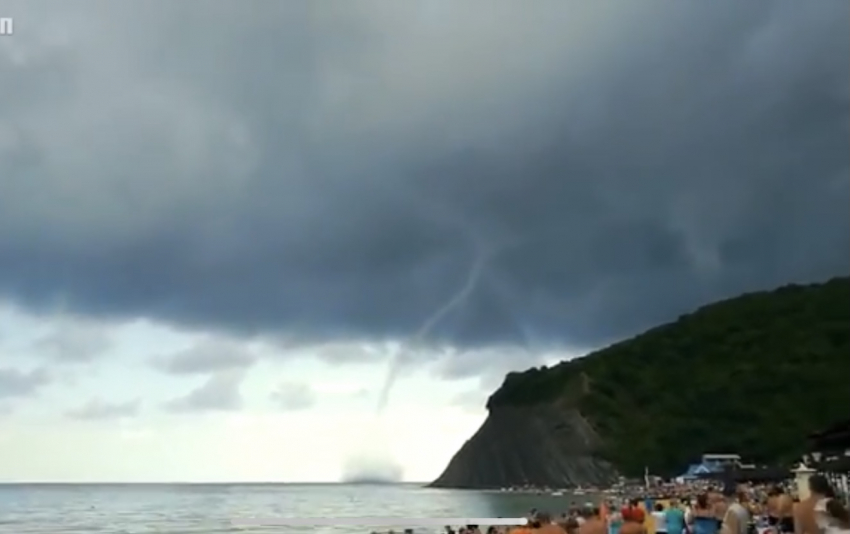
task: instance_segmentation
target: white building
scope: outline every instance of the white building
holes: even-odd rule
[[[737,454],[703,454],[701,458],[701,464],[711,468],[714,470],[721,470],[728,467],[741,467],[741,456]]]

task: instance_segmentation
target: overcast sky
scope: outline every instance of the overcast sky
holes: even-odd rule
[[[0,15],[15,17],[14,35],[0,37],[0,480],[337,480],[352,457],[377,448],[396,459],[408,480],[432,479],[484,418],[483,402],[507,371],[582,354],[716,299],[785,283],[821,280],[850,272],[850,3],[841,0],[740,2],[505,0],[338,1],[186,0],[180,2],[1,0]],[[386,413],[376,419],[375,406],[392,357],[401,363]],[[407,343],[442,308],[434,327]]]

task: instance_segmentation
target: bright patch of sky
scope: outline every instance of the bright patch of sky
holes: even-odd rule
[[[368,449],[381,449],[402,466],[405,480],[422,481],[436,477],[459,447],[484,422],[486,396],[490,393],[477,377],[448,379],[440,376],[446,357],[458,357],[457,353],[443,352],[420,360],[431,362],[406,369],[394,390],[388,410],[379,416],[375,412],[376,397],[385,376],[390,347],[354,345],[279,347],[269,342],[178,331],[152,322],[98,323],[64,314],[35,317],[9,306],[0,306],[0,439],[0,481],[337,481],[348,457]],[[215,347],[224,347],[193,371],[193,350],[215,351]],[[372,357],[339,362],[348,353]],[[193,404],[185,399],[204,387]]]

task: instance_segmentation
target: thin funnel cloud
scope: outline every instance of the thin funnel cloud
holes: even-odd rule
[[[397,380],[405,352],[410,347],[422,342],[436,325],[448,314],[459,306],[466,302],[477,286],[489,255],[485,253],[480,253],[474,262],[464,285],[440,308],[426,320],[410,339],[392,354],[388,367],[387,375],[379,396],[377,406],[377,414],[382,413],[386,408],[392,388]]]

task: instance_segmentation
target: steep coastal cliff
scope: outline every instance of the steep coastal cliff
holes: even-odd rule
[[[642,475],[645,465],[658,474],[675,475],[688,463],[706,451],[736,452],[747,458],[764,463],[792,460],[804,451],[806,435],[847,416],[850,396],[846,381],[850,368],[850,278],[842,277],[822,284],[785,286],[774,291],[753,293],[716,303],[626,341],[550,368],[536,368],[520,373],[511,373],[487,402],[489,414],[483,425],[452,459],[433,487],[490,488],[527,485],[556,487],[605,484],[619,472],[631,476]]]
[[[558,487],[593,484],[600,485],[612,482],[617,476],[610,463],[593,456],[593,452],[600,444],[599,436],[577,410],[556,403],[529,407],[501,407],[493,410],[477,433],[463,445],[440,477],[431,484],[435,487],[471,488],[496,488],[527,485]]]

